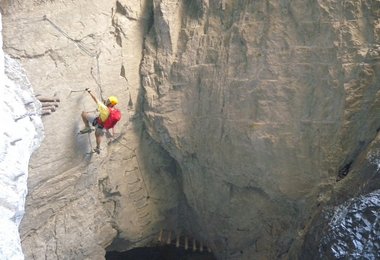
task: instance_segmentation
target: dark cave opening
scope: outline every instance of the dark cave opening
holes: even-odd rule
[[[198,251],[186,250],[183,248],[178,248],[172,245],[168,245],[169,246],[147,247],[136,248],[126,251],[122,252],[112,251],[107,252],[105,256],[106,260],[216,260],[215,256],[211,252],[205,251],[202,252]]]

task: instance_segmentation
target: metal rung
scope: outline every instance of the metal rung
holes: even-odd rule
[[[145,218],[150,215],[149,212],[149,211],[147,212],[143,215],[139,215],[138,213],[139,218]]]
[[[144,189],[140,186],[139,185],[138,189],[134,190],[131,190],[130,189],[129,194],[133,194],[138,192],[139,191]]]
[[[138,206],[136,205],[137,210],[145,208],[147,205],[148,207],[148,203],[146,203],[140,206]]]
[[[129,194],[129,199],[130,197],[133,201],[134,202],[138,202],[142,200],[142,199],[146,199],[146,198],[145,194],[141,194],[141,192],[134,194]]]
[[[141,227],[142,226],[146,226],[150,224],[151,222],[151,220],[146,221],[148,222],[142,223],[138,221]]]
[[[141,181],[140,180],[139,178],[136,178],[136,181],[131,182],[127,182],[128,185],[133,185]]]

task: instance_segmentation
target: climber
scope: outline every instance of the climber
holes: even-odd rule
[[[91,122],[94,127],[95,127],[96,147],[94,150],[98,155],[100,152],[100,145],[102,138],[105,134],[112,136],[114,135],[114,127],[116,123],[120,120],[121,116],[120,110],[114,107],[118,102],[117,98],[114,96],[110,96],[105,102],[105,104],[97,99],[91,91],[91,90],[87,88],[86,91],[90,94],[92,98],[98,106],[97,110],[99,111],[99,115],[96,117],[92,116],[87,112],[83,111],[81,115],[83,121],[86,127],[80,131],[81,134],[88,133],[92,131],[92,130],[89,124]],[[108,130],[112,128],[112,135]]]

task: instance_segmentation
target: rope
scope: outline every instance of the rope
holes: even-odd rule
[[[103,92],[101,82],[100,74],[99,57],[101,53],[101,51],[95,52],[92,51],[84,45],[81,41],[82,40],[77,40],[71,37],[55,23],[44,15],[42,21],[46,21],[52,26],[66,38],[71,41],[81,50],[88,56],[96,59],[97,73],[97,77],[95,77],[93,73],[93,69],[91,66],[91,74],[94,80],[98,87],[101,99],[102,99],[103,103],[105,100],[103,96]]]
[[[48,22],[58,31],[64,36],[68,39],[75,43],[77,46],[79,48],[85,53],[89,56],[91,57],[95,57],[99,54],[98,53],[94,53],[89,49],[84,46],[81,42],[81,40],[78,40],[74,39],[71,37],[57,25],[52,21],[45,15],[43,16],[43,20]]]
[[[97,79],[95,76],[93,72],[93,68],[91,66],[91,75],[95,82],[98,87],[100,95],[101,98],[104,103],[105,100],[103,96],[103,92],[101,82],[100,74],[99,57],[101,52],[98,52],[97,56],[96,57],[97,74]]]
[[[8,20],[7,19],[6,24],[16,24],[16,26],[20,24],[28,24],[40,22],[44,21],[44,19],[39,16],[39,17],[22,18],[12,19],[12,17],[9,18],[12,20]],[[5,22],[4,23],[5,25]]]

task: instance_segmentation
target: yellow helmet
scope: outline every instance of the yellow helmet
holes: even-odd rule
[[[110,96],[109,98],[108,96],[107,103],[107,104],[111,104],[113,106],[117,104],[118,103],[118,99],[114,96]]]

